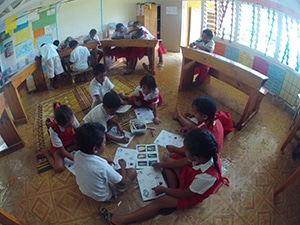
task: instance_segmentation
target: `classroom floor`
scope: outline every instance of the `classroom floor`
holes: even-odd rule
[[[295,139],[286,149],[284,155],[280,151],[280,146],[288,133],[293,114],[279,101],[268,94],[263,100],[259,113],[240,131],[235,130],[226,137],[221,155],[223,166],[223,173],[230,181],[230,187],[222,187],[218,193],[208,198],[202,203],[187,209],[179,210],[168,216],[159,215],[147,221],[136,223],[144,225],[153,224],[226,225],[293,225],[300,224],[300,177],[274,199],[273,193],[295,170],[300,163],[299,159],[294,161],[291,156],[292,149],[296,143]],[[52,169],[37,175],[36,166],[34,136],[33,128],[35,120],[34,115],[36,104],[50,97],[74,88],[74,84],[60,84],[60,89],[28,94],[25,89],[20,90],[22,101],[29,118],[29,123],[17,127],[26,144],[25,148],[0,158],[0,206],[27,225],[86,225],[107,224],[97,213],[98,206],[103,205],[113,212],[121,214],[132,211],[148,203],[142,201],[136,181],[128,191],[120,195],[115,203],[99,203],[81,194],[76,184],[74,175],[67,170],[61,173],[55,173]],[[210,83],[200,88],[195,88],[182,92],[178,92],[181,64],[181,55],[177,53],[170,53],[164,56],[165,65],[154,75],[166,106],[158,111],[162,121],[161,125],[156,126],[155,137],[150,136],[150,132],[135,138],[129,147],[134,149],[136,144],[152,142],[162,129],[174,132],[180,128],[178,123],[171,118],[177,103],[183,113],[191,109],[191,102],[197,95],[211,95],[216,101],[219,109],[231,112],[233,119],[238,121],[248,96],[213,78]],[[136,85],[145,73],[139,61],[135,74],[123,76]],[[104,156],[113,158],[117,145],[108,142]],[[119,69],[109,72],[107,76],[121,75],[119,68],[125,65],[118,65]],[[168,156],[166,149],[159,147],[161,158]]]

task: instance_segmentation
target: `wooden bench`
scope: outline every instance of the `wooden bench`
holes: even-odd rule
[[[19,134],[6,109],[7,109],[7,103],[3,93],[1,93],[0,96],[0,134],[7,146],[7,148],[1,151],[0,152],[0,156],[2,156],[8,154],[25,146],[24,143]]]
[[[198,63],[204,64],[210,67],[209,73],[208,74],[234,87],[243,92],[249,96],[243,112],[241,117],[239,121],[235,127],[240,130],[258,111],[262,100],[268,91],[263,86],[268,79],[268,77],[254,70],[239,63],[219,55],[199,50],[192,49],[187,47],[181,47],[183,57],[182,62],[181,76],[180,79],[179,90],[186,90],[192,87],[193,81],[194,70]]]
[[[20,71],[7,80],[3,87],[4,95],[6,100],[14,119],[15,124],[22,124],[27,123],[27,116],[23,106],[21,100],[18,90],[18,87],[25,81],[27,77],[31,74],[33,75],[34,82],[37,89],[38,90],[46,90],[48,89],[46,83],[40,60],[38,60],[27,66],[21,71]]]
[[[151,50],[151,57],[150,62],[152,74],[155,75],[157,62],[158,54],[157,49],[158,51],[159,44],[159,40],[151,40],[131,39],[125,39],[119,40],[103,39],[105,40],[101,40],[102,48],[104,56],[104,61],[106,57],[107,56],[111,56],[110,49],[111,51],[111,47],[137,47],[150,48]]]
[[[86,69],[81,71],[75,71],[77,72],[70,71],[70,74],[73,82],[76,83],[77,83],[79,78],[82,77],[86,80],[84,81],[88,80],[86,79],[86,75],[88,75],[93,69],[94,68],[90,66]]]

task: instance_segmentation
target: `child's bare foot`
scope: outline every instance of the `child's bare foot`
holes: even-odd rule
[[[36,158],[38,159],[45,158],[46,157],[45,153],[48,152],[48,149],[44,149],[42,150],[36,154]]]
[[[173,115],[173,119],[176,120],[180,117],[181,114],[179,109],[179,105],[177,104]]]

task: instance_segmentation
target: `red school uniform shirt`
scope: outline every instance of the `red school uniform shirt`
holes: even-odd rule
[[[229,182],[227,178],[221,176],[214,164],[212,164],[209,168],[204,171],[203,171],[198,167],[200,166],[194,166],[191,164],[186,166],[185,166],[180,169],[179,178],[179,188],[183,190],[190,187],[195,179],[197,175],[204,174],[208,174],[216,178],[216,180],[213,185],[208,188],[205,192],[201,194],[195,193],[195,195],[189,198],[179,199],[178,200],[177,208],[185,208],[191,205],[194,205],[201,202],[212,194],[216,193],[223,184],[227,186],[229,186]],[[221,171],[222,169],[220,159],[218,157],[218,164]]]
[[[138,88],[137,86],[134,92],[134,94],[129,100],[131,105],[135,105],[134,102],[134,97],[138,98],[142,103],[141,107],[148,107],[153,103],[157,103],[158,106],[162,104],[162,99],[160,91],[159,91],[157,87],[155,90],[150,93],[146,95],[142,92],[142,88],[138,86]]]
[[[64,147],[67,147],[75,142],[75,133],[73,128],[69,128],[65,129],[62,131],[59,126],[56,122],[55,120],[54,120],[51,125],[50,129],[52,129],[58,134],[58,138],[60,138],[62,143]],[[53,152],[55,152],[60,148],[53,146],[53,144],[50,138],[51,147]]]

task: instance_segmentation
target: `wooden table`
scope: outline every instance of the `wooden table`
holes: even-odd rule
[[[151,50],[151,57],[150,62],[149,62],[151,66],[150,70],[151,70],[153,75],[155,75],[157,62],[158,52],[157,52],[159,44],[159,40],[152,40],[132,39],[123,39],[119,40],[103,39],[105,40],[101,40],[102,48],[104,56],[104,60],[105,60],[105,56],[109,56],[111,55],[110,51],[112,46],[113,47],[137,47],[150,48]]]
[[[25,146],[23,141],[20,136],[14,124],[9,116],[6,109],[7,107],[7,103],[3,93],[0,93],[0,134],[2,138],[8,147],[0,152],[0,156],[6,155],[7,154],[24,147]]]
[[[23,106],[21,100],[18,90],[18,87],[25,81],[27,77],[31,74],[33,75],[34,82],[36,86],[37,90],[47,90],[47,87],[42,68],[40,60],[38,60],[27,66],[21,71],[20,71],[7,80],[3,87],[4,95],[5,98],[12,114],[14,119],[15,124],[22,124],[27,123],[27,116]]]
[[[192,49],[187,47],[181,47],[183,57],[182,62],[181,78],[180,79],[179,90],[186,90],[192,87],[193,81],[194,70],[198,63],[204,64],[210,67],[209,73],[208,74],[238,89],[243,92],[249,96],[243,112],[241,117],[239,121],[236,126],[237,129],[241,129],[258,111],[263,97],[266,95],[267,91],[263,86],[268,79],[268,77],[254,70],[239,63],[219,55],[199,50]]]

